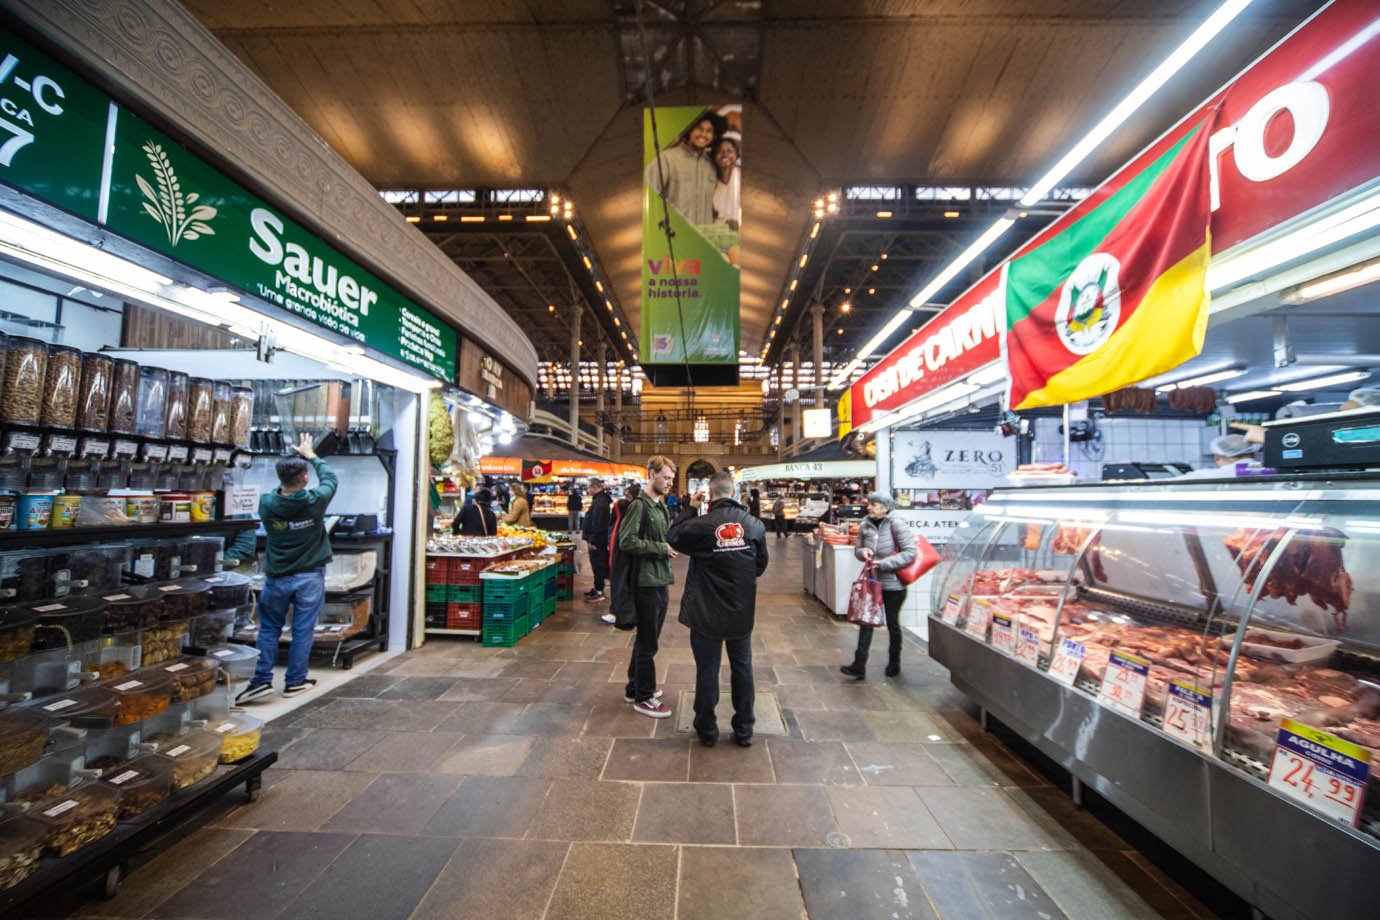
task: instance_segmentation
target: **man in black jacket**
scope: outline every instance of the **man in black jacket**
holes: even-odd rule
[[[593,577],[593,588],[583,596],[590,601],[600,601],[604,599],[605,580],[608,574],[610,533],[612,526],[612,501],[601,480],[596,478],[589,481],[589,488],[591,496],[590,506],[584,517],[582,535],[587,545]]]
[[[722,648],[726,645],[731,672],[731,690],[734,712],[732,723],[736,744],[746,747],[752,743],[754,690],[751,657],[751,636],[755,615],[756,579],[766,571],[768,560],[764,524],[733,499],[734,484],[731,474],[720,471],[710,481],[710,507],[706,515],[696,517],[693,505],[686,507],[668,531],[667,540],[674,549],[691,557],[678,621],[689,628],[697,670],[694,725],[703,745],[713,746],[719,737],[715,713],[719,697],[718,679]]]

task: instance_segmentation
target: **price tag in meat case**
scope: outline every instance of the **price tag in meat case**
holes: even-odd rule
[[[1281,722],[1268,781],[1269,786],[1284,795],[1328,817],[1354,827],[1358,826],[1370,769],[1370,750],[1304,724],[1286,719]]]
[[[949,594],[941,610],[941,620],[945,623],[951,625],[956,625],[962,610],[962,601],[959,595]]]
[[[993,647],[1008,655],[1015,655],[1015,645],[1013,633],[1013,623],[1011,617],[1003,614],[993,612],[991,622],[991,631],[990,642]]]
[[[1211,746],[1210,734],[1211,728],[1211,696],[1191,684],[1181,681],[1172,681],[1167,690],[1166,703],[1161,726],[1166,733],[1200,750],[1209,750]]]
[[[988,629],[992,616],[992,609],[990,604],[980,599],[975,598],[970,602],[965,627],[965,631],[974,638],[982,642],[986,642]]]
[[[1062,639],[1055,653],[1048,672],[1053,678],[1069,687],[1073,686],[1085,655],[1086,650],[1084,645],[1069,639]]]
[[[1016,652],[1016,656],[1019,660],[1028,664],[1032,667],[1038,667],[1039,653],[1041,642],[1037,631],[1022,624],[1018,626]]]
[[[1150,663],[1134,656],[1111,652],[1099,692],[1099,701],[1120,712],[1133,718],[1139,719],[1143,708],[1145,691]]]

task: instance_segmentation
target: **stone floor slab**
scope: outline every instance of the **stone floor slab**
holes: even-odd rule
[[[945,920],[1062,920],[1066,917],[1045,891],[1017,862],[1011,854],[996,852],[910,852],[908,857],[928,895]]]
[[[751,918],[755,920],[798,920],[806,914],[790,851],[783,849],[706,847],[684,847],[682,851],[677,920],[724,920],[728,918]]]
[[[470,838],[463,840],[411,916],[417,920],[474,920],[478,918],[542,918],[567,852],[569,844],[549,841]]]
[[[931,920],[938,917],[904,854],[885,850],[796,850],[794,854],[804,898],[810,917],[858,920]]]
[[[736,835],[732,786],[724,784],[651,783],[644,788],[632,837],[635,842],[702,844],[735,844]]]
[[[677,848],[668,846],[575,843],[571,846],[546,915],[563,920],[672,920],[676,905]]]
[[[739,846],[823,847],[835,845],[837,828],[828,800],[822,788],[815,786],[770,786],[743,785],[734,787]]]

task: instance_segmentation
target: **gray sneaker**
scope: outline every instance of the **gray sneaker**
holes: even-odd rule
[[[265,683],[259,684],[251,684],[234,697],[236,705],[241,705],[258,701],[266,697],[272,696],[274,691],[271,684]]]

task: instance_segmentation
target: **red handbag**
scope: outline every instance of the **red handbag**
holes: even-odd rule
[[[927,539],[918,534],[914,534],[917,552],[915,559],[902,568],[897,569],[894,573],[903,584],[909,585],[917,581],[940,561],[941,557],[939,553]],[[899,547],[899,542],[896,538],[893,521],[891,523],[893,543]]]
[[[881,583],[876,577],[874,564],[869,562],[864,564],[861,575],[852,584],[847,612],[847,620],[860,626],[879,627],[886,623],[885,609],[883,604]]]

